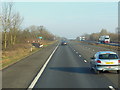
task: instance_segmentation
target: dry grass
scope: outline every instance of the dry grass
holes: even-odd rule
[[[0,63],[2,63],[2,68],[6,67],[18,61],[22,58],[30,54],[31,53],[33,52],[30,51],[30,47],[25,47],[28,46],[32,46],[29,44],[25,46],[23,43],[23,45],[19,45],[19,44],[15,46],[17,47],[16,50],[14,46],[13,50],[3,51],[2,54],[2,61]],[[33,48],[33,51],[37,50],[35,49],[37,48]],[[19,48],[19,46],[20,46],[20,47]]]
[[[85,43],[97,46],[105,47],[110,49],[119,50],[120,50],[120,47],[116,46],[114,46],[103,44],[99,44],[86,42],[80,41],[83,43]]]
[[[35,52],[41,49],[42,48],[37,48],[33,47],[32,46],[31,44],[19,44],[15,46],[14,47],[11,51],[11,49],[6,51],[3,51],[2,54],[2,60],[0,60],[0,65],[2,62],[2,67],[0,69],[4,68],[16,62],[21,60],[23,58],[30,55]],[[45,47],[51,44],[55,43],[55,41],[50,41],[52,42],[48,41],[44,41],[43,43],[44,47]],[[32,47],[32,53],[31,51],[31,47]]]

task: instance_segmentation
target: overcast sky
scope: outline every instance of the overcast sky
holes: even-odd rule
[[[111,32],[115,32],[115,29],[118,25],[118,3],[116,2],[16,2],[15,4],[15,8],[20,14],[20,15],[24,17],[23,27],[26,27],[31,25],[35,25],[39,26],[43,25],[44,26],[51,32],[56,35],[69,38],[75,38],[85,33],[94,33],[99,32],[102,28],[106,29]]]

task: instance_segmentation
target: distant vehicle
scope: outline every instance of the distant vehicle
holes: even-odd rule
[[[110,37],[107,35],[103,35],[105,36],[100,36],[99,41],[101,43],[110,43]]]
[[[117,54],[115,52],[109,51],[99,51],[101,52],[97,52],[92,58],[91,56],[90,66],[91,64],[91,69],[96,70],[94,71],[98,74],[102,71],[113,71],[111,70],[116,71],[118,72],[116,73],[120,73],[120,59],[119,59]]]
[[[85,39],[85,37],[80,37],[80,41],[84,41]]]
[[[67,45],[67,42],[66,41],[62,41],[61,44],[62,45]]]

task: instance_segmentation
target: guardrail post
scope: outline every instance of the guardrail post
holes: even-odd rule
[[[33,49],[32,50],[32,46],[30,49],[31,53]]]

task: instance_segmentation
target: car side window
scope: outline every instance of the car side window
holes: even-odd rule
[[[103,59],[103,55],[99,55],[99,59]]]

